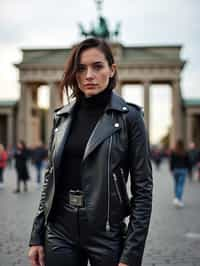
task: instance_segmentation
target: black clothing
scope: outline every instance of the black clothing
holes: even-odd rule
[[[65,144],[60,169],[61,176],[59,177],[59,181],[56,192],[61,196],[71,189],[81,189],[81,163],[86,145],[89,138],[98,120],[102,114],[109,100],[110,100],[111,90],[107,89],[102,92],[94,96],[87,98],[82,94],[80,101],[76,106],[72,123],[69,135]]]
[[[172,172],[175,169],[184,169],[182,168],[190,169],[190,161],[187,153],[181,154],[175,153],[177,152],[172,152],[171,156],[170,157],[170,168]]]
[[[196,149],[191,149],[189,150],[188,151],[188,155],[191,167],[191,168],[195,166],[198,161],[198,150]]]
[[[38,163],[42,162],[44,160],[48,157],[48,153],[45,147],[41,146],[40,146],[36,147],[36,148],[32,150],[32,154],[31,155],[33,163],[37,164]]]
[[[110,232],[112,228],[121,224],[126,216],[129,216],[129,221],[126,240],[124,244],[120,262],[126,263],[130,266],[141,266],[145,242],[147,236],[151,213],[152,199],[152,171],[150,161],[149,146],[148,142],[142,114],[140,108],[132,104],[128,104],[119,96],[112,92],[110,100],[91,135],[87,143],[81,163],[81,186],[84,194],[85,202],[85,209],[88,227],[96,232],[98,238],[98,232]],[[48,227],[49,218],[53,217],[52,207],[55,196],[56,187],[59,182],[61,160],[63,156],[64,146],[69,135],[75,103],[71,104],[60,109],[55,112],[54,127],[52,133],[50,144],[50,152],[49,165],[45,175],[44,184],[38,212],[34,222],[31,236],[30,245],[44,245],[45,241],[45,233]],[[131,194],[131,199],[128,198],[126,184],[130,172]],[[85,232],[90,235],[90,231]]]
[[[27,149],[17,149],[14,154],[15,160],[15,165],[17,172],[18,180],[20,180],[25,181],[29,179],[29,175],[27,166],[27,162],[29,155],[29,153]]]
[[[1,168],[0,166],[0,184],[2,184],[4,180],[3,179],[3,174],[4,168]]]
[[[90,259],[90,265],[93,266],[106,266],[104,265],[114,266],[118,265],[123,246],[123,242],[120,225],[112,227],[110,231],[100,230],[102,231],[92,231],[90,227],[88,227],[87,212],[85,208],[72,208],[64,203],[59,206],[61,207],[54,216],[48,223],[45,235],[45,265],[50,266],[88,266],[88,256]]]

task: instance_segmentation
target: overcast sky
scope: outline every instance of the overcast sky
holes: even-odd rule
[[[11,65],[21,60],[20,48],[57,47],[67,47],[80,40],[80,37],[77,23],[81,21],[88,30],[92,21],[95,23],[97,16],[96,6],[94,0],[33,0],[0,0],[0,99],[5,98],[10,98],[14,99],[19,96],[18,74],[17,70]],[[200,44],[200,21],[199,17],[200,5],[200,0],[168,0],[164,1],[158,0],[103,0],[103,13],[107,18],[111,29],[114,29],[115,25],[118,21],[122,21],[120,40],[124,45],[163,45],[170,44],[174,45],[179,44],[183,45],[181,56],[187,63],[182,74],[182,92],[184,97],[196,97],[200,98],[200,54],[199,50]]]

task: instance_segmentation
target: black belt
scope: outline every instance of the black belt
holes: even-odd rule
[[[84,195],[82,191],[80,190],[70,190],[68,193],[69,197],[68,195],[68,204],[73,207],[84,207]]]
[[[85,202],[84,195],[83,191],[79,190],[68,190],[70,191],[58,193],[55,197],[55,202],[57,202],[56,205],[65,204],[65,203],[71,207],[83,207],[85,206]]]

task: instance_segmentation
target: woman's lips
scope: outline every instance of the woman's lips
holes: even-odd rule
[[[83,85],[85,86],[83,87],[96,87],[98,85],[96,84],[91,83],[87,83]]]

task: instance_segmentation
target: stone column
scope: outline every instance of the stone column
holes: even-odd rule
[[[193,138],[193,118],[192,114],[188,113],[187,112],[186,121],[186,143],[188,148],[189,143],[193,141],[194,141]]]
[[[49,106],[47,124],[46,139],[48,143],[51,131],[53,124],[53,113],[55,109],[61,106],[62,106],[62,95],[60,90],[58,84],[54,83],[50,83],[48,84],[49,88]]]
[[[183,117],[182,102],[181,93],[180,82],[177,78],[177,80],[172,81],[172,101],[173,105],[172,114],[172,133],[170,146],[173,147],[176,141],[176,140],[180,139],[184,140],[183,125]]]
[[[13,134],[14,130],[13,125],[14,122],[13,117],[13,113],[9,113],[7,117],[7,135],[8,139],[7,144],[13,146],[13,139],[14,135]]]
[[[21,95],[20,97],[19,108],[18,127],[18,131],[17,138],[18,140],[21,139],[25,141],[27,145],[31,145],[32,143],[32,90],[31,85],[30,85],[27,83],[21,83]]]
[[[150,103],[149,105],[150,97],[150,82],[148,81],[144,81],[143,84],[144,91],[143,95],[144,99],[144,118],[147,130],[148,130],[149,133],[150,131]]]

